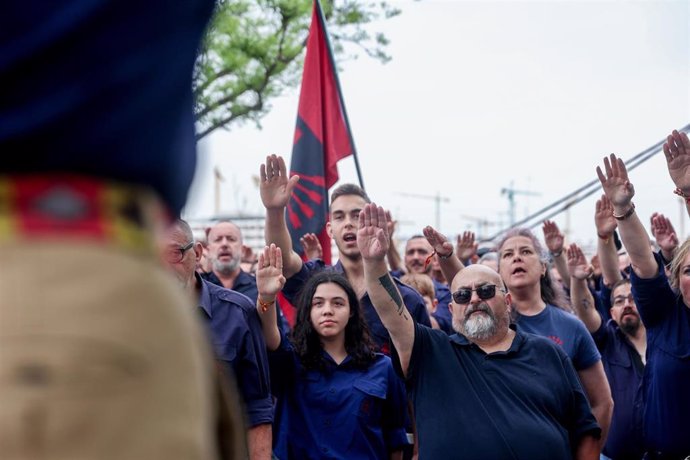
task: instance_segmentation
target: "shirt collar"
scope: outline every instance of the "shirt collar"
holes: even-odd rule
[[[200,293],[198,303],[200,308],[203,309],[210,319],[212,316],[212,305],[209,287],[206,281],[202,279],[198,273],[195,273],[195,279],[197,284],[200,288]]]
[[[510,329],[514,330],[516,334],[514,339],[510,347],[507,351],[503,352],[495,352],[491,354],[509,354],[517,352],[525,341],[525,337],[523,333],[518,330],[518,326],[515,324],[510,324]],[[466,347],[473,346],[480,348],[474,344],[470,341],[463,335],[459,333],[456,333],[449,337],[452,342],[460,346]]]

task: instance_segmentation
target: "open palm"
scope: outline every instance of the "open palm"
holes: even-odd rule
[[[383,260],[389,248],[390,242],[387,230],[387,223],[385,211],[374,203],[369,203],[363,208],[359,215],[359,224],[357,234],[357,245],[364,260]]]
[[[687,194],[690,193],[690,141],[686,133],[674,130],[667,138],[667,142],[663,145],[663,149],[666,160],[669,173],[675,185]]]

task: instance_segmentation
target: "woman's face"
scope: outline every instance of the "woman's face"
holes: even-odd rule
[[[313,328],[321,338],[330,340],[341,335],[344,337],[345,329],[350,317],[350,305],[345,291],[336,283],[329,282],[320,284],[317,288],[312,299],[310,318]]]
[[[499,273],[509,289],[513,289],[538,284],[546,269],[530,238],[523,236],[517,236],[507,239],[501,247],[499,253],[500,260],[499,269]]]
[[[679,273],[678,286],[685,305],[690,307],[690,251],[686,256],[681,265]]]

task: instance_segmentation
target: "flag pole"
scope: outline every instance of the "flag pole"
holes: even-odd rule
[[[351,147],[352,147],[352,155],[354,159],[355,165],[360,187],[365,190],[361,171],[354,141],[351,130],[346,108],[343,97],[338,74],[329,36],[326,25],[325,17],[319,0],[314,0],[315,6],[318,10],[318,17],[319,17],[326,41],[328,49],[328,57],[332,66],[336,84],[338,91],[338,95],[343,114],[344,120],[347,126],[347,131]]]

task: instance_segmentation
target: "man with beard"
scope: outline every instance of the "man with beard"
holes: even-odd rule
[[[418,434],[420,458],[450,458],[460,455],[467,460],[492,458],[521,459],[595,459],[599,457],[598,441],[601,431],[595,420],[571,362],[563,350],[546,338],[523,333],[510,323],[510,298],[498,273],[482,265],[472,265],[458,272],[451,283],[453,316],[453,326],[459,334],[451,336],[416,323],[409,317],[402,298],[386,267],[385,258],[389,244],[384,209],[368,203],[359,216],[357,242],[363,261],[366,286],[375,307],[393,342],[395,362],[411,389]]]
[[[178,219],[168,230],[162,243],[161,252],[163,261],[198,308],[207,328],[218,362],[227,370],[231,370],[238,383],[238,388],[244,402],[248,427],[247,440],[251,460],[266,460],[271,458],[271,424],[273,420],[273,406],[270,390],[267,352],[255,303],[243,294],[220,287],[201,278],[195,269],[202,253],[202,244],[194,241],[192,230],[186,222]],[[234,253],[227,249],[230,241],[226,234],[217,245],[222,264],[233,258]],[[233,224],[228,224],[223,230],[232,231]]]
[[[641,424],[642,404],[640,388],[644,371],[646,351],[646,330],[641,320],[631,292],[631,282],[627,279],[621,279],[614,284],[611,290],[611,320],[605,321],[595,307],[594,299],[587,285],[587,279],[593,270],[588,264],[580,248],[573,243],[567,250],[567,258],[571,281],[571,293],[572,305],[575,311],[593,337],[602,357],[603,366],[609,382],[614,403],[614,409],[609,434],[603,450],[604,455],[613,459],[640,459],[644,453],[642,442]]]
[[[240,227],[229,221],[221,221],[211,227],[207,231],[208,256],[211,266],[211,271],[202,276],[205,280],[217,285],[239,292],[247,296],[255,303],[257,299],[258,293],[255,278],[241,269],[241,259],[243,248],[243,241]]]

